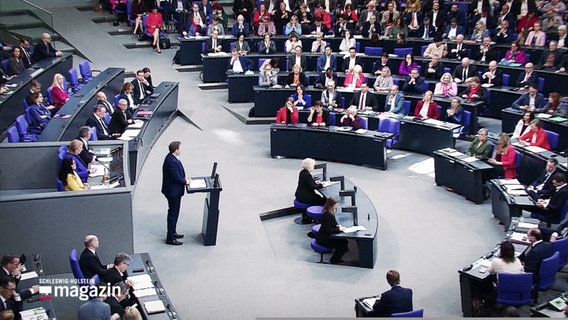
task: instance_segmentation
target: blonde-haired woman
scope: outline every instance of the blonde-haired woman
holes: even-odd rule
[[[516,177],[516,171],[515,162],[516,152],[514,148],[511,144],[510,139],[507,133],[501,133],[498,138],[498,142],[494,158],[488,160],[489,163],[495,166],[496,172],[496,176],[502,176],[506,179],[511,179]]]
[[[315,178],[312,175],[315,165],[315,160],[311,158],[306,158],[302,160],[302,169],[299,174],[298,183],[297,188],[295,194],[295,198],[300,202],[306,204],[323,206],[326,202],[326,198],[323,197],[314,191],[323,187],[321,183],[317,182]],[[312,223],[304,211],[302,214],[302,223]]]
[[[449,73],[444,73],[440,79],[440,82],[436,84],[434,92],[434,95],[439,96],[448,97],[452,97],[457,96],[458,91],[457,89],[457,85],[453,80],[453,76]]]
[[[355,65],[352,72],[346,75],[345,81],[344,82],[344,86],[350,88],[360,88],[362,83],[364,82],[365,78],[362,71],[362,67],[359,65]]]
[[[57,73],[54,76],[52,85],[51,86],[51,92],[53,103],[55,107],[55,111],[59,110],[69,99],[69,95],[64,87],[64,78],[61,74]]]
[[[376,79],[374,86],[375,91],[380,92],[385,92],[390,91],[394,83],[390,68],[386,66],[381,69],[381,73],[380,74]]]

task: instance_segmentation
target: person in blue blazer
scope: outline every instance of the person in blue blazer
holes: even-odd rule
[[[394,270],[389,270],[386,275],[387,281],[391,287],[391,289],[382,293],[373,306],[373,316],[382,317],[389,317],[394,313],[408,312],[413,311],[412,297],[413,293],[410,288],[404,288],[400,286],[400,275],[398,271]]]
[[[167,233],[166,244],[173,245],[180,245],[183,243],[177,240],[178,238],[183,238],[183,234],[178,234],[176,231],[176,227],[180,211],[181,199],[185,192],[185,187],[190,183],[191,179],[186,177],[183,165],[179,159],[181,152],[180,147],[182,142],[178,141],[174,141],[169,144],[169,152],[164,161],[162,169],[163,175],[162,186],[161,191],[167,199],[168,203],[167,228]]]
[[[444,38],[449,38],[453,40],[456,36],[460,34],[464,35],[465,33],[465,29],[461,26],[458,23],[456,19],[452,19],[450,23],[446,27],[442,36]]]
[[[233,48],[231,52],[231,58],[229,61],[227,68],[228,71],[236,72],[238,73],[243,72],[243,73],[248,71],[252,69],[252,61],[244,56],[240,56],[236,47],[233,47]],[[239,62],[238,64],[235,62]],[[239,65],[240,63],[240,67],[239,69]]]
[[[407,93],[422,94],[426,91],[424,78],[419,75],[419,73],[418,69],[412,69],[412,70],[408,77],[407,77],[403,86],[403,92]]]
[[[329,65],[328,67],[332,68],[335,72],[337,69],[337,61],[336,56],[332,55],[332,51],[330,46],[326,46],[324,54],[321,55],[317,60],[317,72],[324,72],[326,69],[327,60],[329,59]]]
[[[384,111],[394,113],[394,114],[405,115],[404,104],[404,96],[400,93],[398,85],[393,85],[388,96],[386,97],[385,102]]]
[[[429,17],[424,17],[423,23],[420,25],[415,37],[419,37],[423,39],[432,39],[436,36],[436,31],[435,26],[431,25],[431,21]]]
[[[537,91],[537,85],[533,83],[529,87],[528,91],[520,96],[512,105],[513,108],[522,110],[527,111],[533,111],[536,109],[544,108],[547,104],[547,100],[542,94]],[[530,103],[531,98],[534,99],[534,105],[531,106]]]

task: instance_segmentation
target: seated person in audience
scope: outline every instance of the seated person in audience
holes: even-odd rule
[[[333,81],[335,85],[336,82],[337,84],[337,76],[334,71],[331,67],[328,67],[325,71],[324,73],[320,73],[316,82],[314,86],[317,88],[322,88],[327,86],[329,82]]]
[[[376,110],[378,104],[376,96],[371,92],[368,91],[368,84],[364,82],[360,85],[361,90],[359,92],[355,92],[351,100],[350,105],[355,107],[360,110]]]
[[[549,44],[549,49],[544,51],[543,52],[539,63],[537,68],[544,70],[555,71],[559,69],[561,64],[562,60],[563,53],[558,49],[557,41],[552,40]]]
[[[14,282],[16,290],[14,292],[18,293],[23,300],[25,300],[29,298],[33,295],[39,292],[39,285],[34,285],[29,288],[22,290],[18,287],[20,283],[21,278],[21,274],[24,270],[24,265],[20,263],[20,260],[18,256],[9,254],[3,256],[0,262],[0,277],[6,277],[12,279]]]
[[[276,118],[276,123],[287,124],[297,124],[298,122],[299,117],[298,110],[294,105],[294,98],[290,97],[286,99],[285,106],[282,107],[278,110]]]
[[[129,293],[130,287],[123,281],[122,281],[115,284],[111,289],[112,295],[109,296],[103,301],[110,306],[111,314],[112,314],[111,319],[123,319],[125,314],[125,310],[123,306],[124,301],[128,301],[127,298]],[[114,288],[119,288],[118,291]]]
[[[31,48],[29,41],[25,38],[21,38],[19,47],[20,53],[21,59],[22,57],[23,63],[25,68],[28,68],[35,63],[35,62],[32,57],[32,53]]]
[[[525,273],[532,272],[534,280],[538,282],[538,277],[541,263],[543,260],[548,258],[553,255],[553,251],[552,244],[548,242],[544,242],[542,238],[542,234],[539,229],[534,228],[527,231],[527,237],[530,244],[521,255],[518,256],[518,258],[523,264]]]
[[[329,68],[330,68],[335,71],[337,68],[337,59],[333,54],[332,56],[332,51],[330,46],[326,45],[324,54],[318,57],[317,62],[317,72],[323,72]]]
[[[326,202],[326,198],[315,192],[315,190],[323,188],[323,185],[315,179],[312,175],[314,168],[315,164],[315,160],[310,158],[306,158],[302,160],[302,169],[299,174],[297,188],[295,192],[295,199],[305,204],[314,205],[318,205],[323,206]],[[305,212],[302,212],[302,223],[311,223],[311,219],[308,218]]]
[[[385,104],[384,111],[387,112],[399,115],[405,115],[404,104],[404,97],[400,91],[399,93],[399,88],[397,85],[393,85],[388,95],[385,100]]]
[[[451,99],[451,103],[449,108],[445,111],[443,119],[444,121],[453,123],[460,124],[462,123],[463,109],[461,106],[461,102],[460,98],[456,97],[455,97]]]
[[[453,18],[452,18],[449,25],[447,25],[442,35],[443,38],[447,38],[451,40],[454,40],[458,35],[462,35],[466,32],[462,26],[458,25],[457,19]]]
[[[9,57],[8,68],[8,73],[10,76],[14,75],[18,75],[24,71],[25,67],[22,59],[21,54],[19,47],[15,47],[12,52],[12,54],[10,58]]]
[[[341,117],[340,122],[341,126],[347,126],[352,127],[353,130],[357,130],[362,128],[362,123],[361,119],[357,114],[357,108],[353,105],[346,110],[346,114]]]
[[[97,99],[97,104],[104,106],[109,113],[110,114],[114,113],[114,106],[108,100],[106,95],[103,91],[99,91],[96,95]]]
[[[543,215],[550,219],[555,219],[559,217],[563,208],[565,204],[568,199],[568,188],[566,188],[566,174],[558,172],[552,176],[552,183],[554,188],[552,195],[548,196],[539,197],[536,202],[536,208],[525,209],[532,212]]]
[[[326,30],[331,30],[333,21],[332,20],[330,14],[326,9],[326,7],[324,4],[320,3],[320,5],[318,9],[314,14],[317,23],[317,19],[320,18],[323,24],[328,29]],[[331,7],[330,10],[334,10]]]
[[[291,95],[291,97],[294,101],[294,106],[298,107],[299,108],[309,108],[311,105],[311,98],[309,95],[305,94],[305,87],[301,84],[300,84],[296,86],[295,93]]]
[[[466,57],[462,59],[461,65],[455,67],[453,75],[454,81],[454,82],[459,83],[458,84],[466,81],[467,79],[477,75],[477,74],[475,66],[471,65],[470,62],[469,58]]]
[[[146,79],[144,71],[141,69],[136,72],[136,78],[131,81],[133,88],[132,98],[133,98],[135,104],[138,105],[142,103],[146,97],[152,94],[154,89]]]
[[[32,122],[29,124],[30,128],[34,128],[43,131],[51,119],[51,114],[50,110],[54,110],[53,106],[46,107],[43,102],[43,96],[40,92],[36,92],[31,95],[28,101],[29,107],[29,114],[30,112]]]
[[[516,30],[518,34],[518,39],[522,39],[523,44],[526,37],[529,32],[534,30],[534,26],[539,20],[534,10],[528,10],[525,15],[519,18],[517,23],[516,24]]]
[[[143,31],[143,27],[142,22],[143,22],[143,18],[147,13],[148,11],[145,6],[145,1],[139,0],[135,0],[137,1],[132,1],[132,3],[130,15],[130,20],[134,20],[134,24],[135,26],[133,32],[134,35],[137,35],[138,33]]]
[[[564,107],[562,105],[561,107],[560,95],[556,92],[551,92],[550,94],[549,92],[548,102],[544,108],[541,108],[535,109],[535,112],[540,113],[547,113],[547,114],[563,116],[565,113]]]
[[[491,61],[496,59],[496,53],[490,37],[485,37],[482,42],[480,46],[476,48],[476,47],[472,48],[472,58],[482,63],[486,63],[487,61]]]
[[[20,312],[23,311],[23,301],[21,297],[16,290],[16,281],[12,278],[8,276],[0,275],[0,296],[2,303],[0,310],[6,314],[8,319],[10,319],[9,315],[10,315],[9,311],[11,311],[11,319],[21,319],[19,317],[15,318],[15,315],[20,315]]]
[[[546,105],[546,100],[542,94],[537,91],[537,87],[534,83],[529,85],[528,92],[523,93],[512,105],[513,108],[522,110],[527,111],[533,111],[536,109],[543,109]]]
[[[557,44],[559,48],[567,48],[568,46],[568,36],[567,38],[568,32],[568,27],[565,25],[560,25],[557,30],[559,39],[558,40],[558,44]]]
[[[341,94],[336,90],[335,85],[335,81],[331,81],[327,82],[326,88],[327,89],[322,92],[321,101],[324,107],[329,108],[327,109],[338,108],[342,106],[338,104],[341,100]]]
[[[307,60],[306,56],[302,54],[302,46],[297,44],[294,50],[294,54],[289,58],[290,67],[291,66],[299,65],[302,69],[302,70],[306,70],[307,66]]]
[[[436,84],[434,92],[434,95],[439,96],[446,97],[450,97],[457,96],[457,85],[453,80],[452,75],[449,73],[445,73],[440,77],[440,82]]]
[[[323,105],[321,101],[316,101],[312,107],[310,109],[310,113],[307,119],[308,124],[309,124],[314,127],[326,127],[329,122],[329,115],[328,111],[323,109]]]
[[[434,38],[436,34],[436,30],[435,26],[432,25],[430,19],[427,15],[426,18],[425,16],[422,25],[421,23],[416,34],[416,36],[417,36],[424,40],[432,39]]]
[[[107,297],[106,292],[106,286],[104,290],[97,290],[96,292],[97,296],[91,296],[90,300],[80,306],[77,316],[77,320],[82,320],[105,319],[111,319],[111,310],[110,305],[103,302]],[[96,289],[100,288],[102,289],[104,287],[102,284]],[[126,320],[126,315],[124,319]]]
[[[359,65],[355,65],[352,71],[346,74],[346,77],[344,81],[344,87],[353,89],[356,88],[360,88],[362,84],[365,80],[365,76],[363,74],[362,67]]]
[[[244,15],[239,15],[236,20],[232,27],[232,35],[236,37],[239,33],[243,33],[247,38],[249,35],[250,30],[248,22],[246,22],[243,16]]]
[[[328,34],[329,29],[330,30],[323,22],[321,18],[322,17],[315,17],[314,24],[311,26],[310,31],[310,32],[312,35],[320,33],[323,35]],[[322,49],[325,48],[325,44]]]
[[[294,65],[292,68],[292,72],[288,75],[285,81],[286,86],[287,88],[292,87],[294,87],[300,84],[304,86],[304,87],[307,86],[308,82],[307,78],[303,72],[302,68],[298,65]]]
[[[404,18],[404,23],[407,27],[408,31],[408,36],[414,37],[421,36],[418,33],[419,25],[422,24],[423,18],[422,14],[419,9],[417,3],[407,3],[407,12]]]
[[[377,34],[378,35],[382,34],[380,24],[377,20],[377,18],[374,14],[369,17],[369,21],[367,21],[362,24],[362,28],[361,35],[365,38],[371,38],[373,34]]]
[[[429,44],[425,50],[423,54],[424,59],[425,58],[431,58],[435,55],[439,57],[437,58],[444,57],[446,54],[446,44],[442,44],[442,38],[440,37],[436,37],[435,39],[434,37],[434,42]]]
[[[352,36],[352,34],[350,30],[345,30],[344,35],[339,47],[339,51],[342,52],[346,52],[350,51],[351,48],[355,49],[356,47],[356,41]]]
[[[323,35],[322,33],[318,33],[316,36],[316,40],[312,43],[311,52],[314,54],[322,54],[325,52],[325,48],[327,45],[325,41],[323,41]]]
[[[109,126],[109,130],[114,134],[122,134],[130,124],[134,124],[136,121],[132,119],[131,115],[127,110],[127,101],[124,99],[120,99],[118,103],[118,109],[112,114]]]
[[[212,20],[212,22],[207,28],[207,36],[211,36],[213,32],[213,31],[217,31],[219,35],[225,35],[225,31],[223,25],[219,24],[220,18],[216,16],[214,16]]]
[[[529,111],[525,111],[522,118],[518,121],[512,134],[511,139],[518,139],[520,136],[525,134],[531,130],[530,127],[530,122],[534,119],[534,115],[533,113]]]
[[[533,119],[530,124],[531,130],[519,137],[519,144],[523,146],[529,145],[532,146],[537,146],[545,149],[550,151],[550,146],[548,140],[545,130],[542,127],[542,122],[538,119]]]
[[[376,79],[374,85],[374,87],[375,91],[380,92],[388,92],[394,84],[390,69],[388,66],[386,66],[382,68],[381,73]]]
[[[83,145],[83,148],[79,156],[83,161],[86,164],[88,164],[95,160],[96,160],[96,156],[95,156],[93,151],[88,148],[88,141],[90,140],[91,136],[91,130],[89,126],[82,126],[79,130],[77,140],[81,141]]]
[[[107,271],[115,266],[113,264],[109,264],[105,265],[102,264],[99,257],[96,252],[99,247],[99,238],[95,235],[87,235],[83,240],[85,247],[80,256],[79,261],[80,268],[85,278],[88,279],[92,278],[94,275],[98,275],[101,279]]]
[[[271,64],[267,64],[264,68],[264,70],[259,73],[259,86],[265,86],[271,87],[277,85],[278,83],[277,81],[278,75],[272,68]]]
[[[298,36],[302,35],[302,27],[298,20],[297,16],[293,15],[292,15],[289,22],[286,24],[285,31],[285,35],[290,35],[294,33]]]
[[[423,99],[417,102],[415,109],[414,116],[418,118],[425,119],[431,118],[434,119],[440,119],[440,116],[438,106],[432,99],[432,92],[428,90],[424,94]]]
[[[537,46],[541,47],[545,45],[546,35],[541,29],[541,25],[540,22],[536,22],[535,24],[534,22],[533,30],[529,32],[525,42],[524,43],[525,46],[533,46],[531,47]]]
[[[489,268],[488,273],[492,275],[497,275],[500,273],[517,274],[524,273],[524,268],[520,260],[515,257],[515,249],[513,245],[510,241],[506,240],[501,243],[499,253],[497,257],[492,260]]]
[[[377,69],[374,73],[377,75],[381,74],[382,68],[387,67],[389,67],[390,69],[389,62],[389,58],[388,53],[384,52],[383,53],[381,56],[381,60],[380,63],[377,64]]]
[[[120,134],[113,135],[107,125],[104,118],[106,111],[105,107],[101,104],[97,104],[93,110],[94,112],[89,117],[86,122],[87,126],[96,128],[97,140],[105,140],[116,139]]]
[[[245,55],[251,51],[251,49],[248,42],[245,40],[245,36],[242,33],[238,35],[238,39],[232,45],[232,46],[237,48],[239,55]],[[217,51],[217,52],[221,52],[222,48]]]
[[[123,99],[127,101],[127,110],[131,113],[139,107],[140,106],[136,103],[137,99],[134,93],[134,87],[133,83],[129,82],[125,82],[122,87],[121,92],[118,97],[118,100]]]
[[[550,198],[554,193],[556,189],[552,182],[552,178],[555,174],[559,172],[558,167],[558,160],[552,157],[547,160],[546,166],[541,175],[532,183],[527,187],[527,191],[532,198],[536,201],[538,199]]]
[[[316,235],[316,239],[317,243],[328,248],[333,248],[334,252],[330,260],[330,264],[337,264],[343,262],[342,257],[348,250],[348,241],[345,239],[340,239],[332,238],[331,235],[337,233],[344,232],[346,228],[338,223],[335,217],[335,212],[337,211],[338,203],[333,197],[329,197],[322,209],[322,213],[321,226],[318,233]]]
[[[298,46],[302,47],[302,43],[297,34],[293,32],[294,33],[291,33],[285,43],[285,52],[288,53],[294,53],[296,47]]]
[[[405,83],[403,87],[403,92],[407,93],[420,94],[424,93],[426,91],[424,87],[425,82],[423,78],[419,75],[419,72],[417,68],[414,68],[410,73],[410,75],[405,79]]]
[[[352,72],[356,65],[361,65],[360,57],[356,56],[356,51],[355,47],[351,47],[350,49],[349,47],[349,55],[346,57],[344,57],[342,68],[345,72],[347,74]]]
[[[271,35],[267,33],[265,33],[263,37],[263,41],[261,43],[260,41],[259,49],[259,53],[264,54],[271,54],[276,53],[276,47],[275,42],[271,40]]]
[[[387,282],[391,287],[391,289],[382,293],[378,298],[373,306],[373,316],[382,317],[389,317],[394,313],[411,312],[413,308],[412,298],[413,294],[412,290],[408,288],[404,288],[400,286],[400,275],[398,271],[394,270],[389,270],[386,275]]]
[[[489,64],[488,68],[482,75],[481,80],[484,86],[490,87],[491,86],[500,86],[501,84],[502,78],[502,74],[501,70],[498,69],[498,66],[496,61],[491,61]]]
[[[252,69],[252,64],[251,60],[243,56],[239,55],[238,49],[234,47],[231,51],[231,58],[227,66],[227,70],[233,73],[243,73],[248,71]]]
[[[286,25],[290,20],[292,16],[292,12],[288,10],[287,11],[286,3],[280,1],[278,9],[276,10],[274,14],[271,13],[275,26],[276,30],[276,34],[281,35],[284,33],[284,29]]]
[[[494,176],[498,177],[501,176],[507,179],[512,179],[516,177],[516,168],[515,164],[516,152],[510,141],[509,136],[505,133],[500,133],[498,139],[498,141],[494,158],[488,159],[488,162],[494,166]]]
[[[470,101],[485,101],[487,96],[487,90],[482,86],[481,85],[480,79],[476,76],[469,78],[469,81],[467,81],[468,87],[464,92],[461,97]]]
[[[47,58],[56,57],[62,57],[62,52],[54,49],[51,43],[51,35],[48,33],[42,33],[41,39],[34,47],[32,56],[34,62],[38,62]]]
[[[312,24],[314,19],[311,13],[309,10],[308,6],[304,3],[302,1],[301,5],[299,0],[296,5],[300,8],[296,11],[296,15],[298,19],[299,24],[301,25],[302,33],[306,35],[310,33],[310,27]]]
[[[114,259],[113,266],[103,273],[101,278],[101,282],[109,284],[114,285],[122,281],[124,281],[129,286],[132,282],[126,278],[128,278],[127,269],[131,261],[130,256],[125,253],[121,252],[116,255]]]
[[[512,43],[515,39],[514,40],[513,30],[510,28],[508,20],[502,20],[499,28],[495,36],[495,42],[498,44],[508,44]]]
[[[211,35],[211,38],[208,38],[205,42],[205,53],[216,53],[223,52],[221,42],[218,38],[218,31],[213,31]]]
[[[64,79],[62,75],[57,72],[54,76],[53,82],[51,86],[51,91],[53,103],[55,107],[55,112],[61,108],[69,99],[69,96],[65,88],[63,83]]]
[[[486,27],[486,26],[484,22],[480,20],[478,20],[475,25],[475,27],[470,37],[470,40],[475,41],[478,43],[481,43],[483,38],[489,36],[489,31]]]
[[[271,21],[269,16],[263,16],[259,24],[257,32],[257,35],[262,36],[266,34],[276,34],[276,30],[273,22]]]
[[[396,38],[399,33],[404,35],[405,39],[408,35],[408,30],[406,26],[405,26],[402,18],[398,17],[393,25],[385,30],[385,37],[391,38],[392,39]]]
[[[520,45],[518,42],[514,41],[511,44],[511,49],[506,52],[504,60],[508,63],[515,63],[524,64],[528,61],[526,61],[526,56],[525,52],[521,50]]]
[[[443,71],[443,65],[441,61],[440,62],[440,57],[436,54],[435,54],[431,57],[431,61],[427,62],[424,62],[424,63],[422,67],[422,76],[426,79],[440,79],[440,78],[444,72]]]
[[[521,73],[520,73],[515,83],[515,86],[520,87],[524,87],[526,88],[530,86],[530,84],[535,84],[537,80],[536,74],[532,71],[534,71],[534,64],[530,62],[527,62],[524,67],[525,71]]]
[[[455,43],[448,44],[446,49],[447,53],[446,58],[459,60],[464,58],[468,56],[468,52],[464,43],[463,44],[464,38],[464,36],[460,34],[460,35],[456,36],[455,41]]]
[[[265,60],[259,68],[259,72],[263,72],[266,66],[271,65],[273,72],[278,73],[280,72],[279,62],[279,58],[277,57],[273,57],[275,58],[267,59]]]
[[[407,53],[409,54],[406,54],[405,58],[400,64],[399,69],[399,73],[397,73],[401,76],[408,76],[411,72],[412,70],[417,68],[418,66],[414,59],[413,55],[411,53]]]
[[[346,31],[352,32],[351,27],[347,22],[344,16],[340,14],[336,17],[337,22],[334,24],[333,29],[335,37],[342,38],[344,37]],[[345,45],[350,45],[348,44],[347,44]]]
[[[89,186],[87,183],[83,183],[81,179],[77,173],[75,169],[77,167],[76,163],[74,159],[70,157],[67,157],[62,160],[60,169],[58,175],[59,179],[63,184],[66,191],[77,191],[88,190]]]
[[[83,148],[83,143],[79,140],[73,140],[69,143],[65,157],[71,157],[74,161],[76,165],[76,168],[74,168],[83,183],[86,183],[88,178],[89,174],[96,172],[96,168],[88,169],[88,164],[84,163],[82,159],[79,156]]]
[[[182,30],[182,34],[184,37],[193,36],[197,37],[206,33],[206,30],[204,26],[200,23],[201,21],[199,17],[195,16],[194,15],[192,19],[187,19],[186,23],[183,25]]]
[[[487,140],[488,132],[486,128],[479,129],[476,137],[473,141],[469,146],[466,153],[469,155],[481,160],[487,160],[490,156],[491,147],[489,141]]]

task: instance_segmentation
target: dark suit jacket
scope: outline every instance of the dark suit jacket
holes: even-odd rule
[[[436,17],[436,21],[433,21],[433,13],[434,12],[430,11],[425,15],[430,19],[432,25],[437,28],[437,33],[442,34],[445,21],[445,18],[446,14],[444,11],[440,10],[439,11]]]
[[[185,177],[185,173],[184,168],[181,162],[170,152],[166,157],[164,161],[162,170],[163,172],[163,178],[161,192],[168,198],[180,197],[184,195],[186,182]]]
[[[110,284],[111,286],[127,279],[128,276],[126,271],[121,275],[117,269],[115,268],[111,268],[106,271],[103,275],[100,280],[101,282]]]
[[[410,76],[405,79],[404,87],[403,85],[402,91],[404,92],[421,94],[425,92],[424,84],[425,82],[423,77],[419,76],[416,80],[415,84],[409,84]]]
[[[349,64],[350,58],[345,58],[343,61],[342,70],[340,71],[343,71],[348,70],[349,66]],[[361,65],[361,61],[360,57],[356,56],[355,61],[355,65]]]
[[[93,154],[89,152],[89,150],[85,144],[85,142],[82,138],[78,137],[76,139],[81,141],[82,143],[83,141],[83,147],[81,152],[79,155],[79,157],[83,160],[85,164],[88,164],[92,162],[93,158]]]
[[[464,35],[465,37],[465,30],[461,25],[457,25],[456,29],[456,36],[460,34]],[[451,29],[451,26],[448,24],[444,30],[444,32],[442,33],[446,34],[446,38],[448,36]]]
[[[373,315],[381,317],[390,317],[393,313],[408,312],[413,310],[412,297],[412,290],[408,288],[404,288],[399,286],[394,286],[389,290],[381,294],[381,298],[376,301],[373,307]]]
[[[564,186],[559,190],[554,189],[553,193],[549,200],[549,202],[545,210],[548,215],[552,217],[556,217],[560,216],[562,210],[565,204],[568,199],[568,187]]]
[[[368,107],[366,106],[372,107],[372,109],[376,111],[378,107],[378,101],[374,93],[368,92],[367,93],[365,99],[365,107]],[[354,105],[358,108],[359,108],[359,104],[361,97],[361,91],[357,91],[353,96],[353,97],[350,102],[350,105]]]
[[[560,66],[562,59],[563,55],[561,51],[557,50],[556,51],[553,61],[553,66],[552,68],[556,69]],[[540,69],[544,68],[544,64],[545,64],[549,54],[550,54],[550,50],[546,50],[542,52],[541,58],[537,67],[539,69]]]
[[[131,82],[133,86],[133,90],[132,94],[133,98],[135,104],[141,104],[144,99],[140,99],[140,85],[141,85],[143,92],[143,97],[145,98],[147,95],[147,91],[146,93],[147,87],[144,83],[139,83],[137,79],[135,79],[131,81]]]
[[[442,63],[440,60],[434,67],[435,72],[433,73],[429,73],[428,70],[430,61],[426,61],[422,66],[421,71],[422,69],[422,75],[425,79],[429,79],[437,81],[439,81],[443,73],[443,68],[444,68]]]
[[[547,180],[547,172],[545,168],[542,173],[531,185],[531,186],[536,187],[544,183],[544,184],[542,188],[538,193],[539,196],[549,197],[555,192],[555,188],[552,183],[552,177],[557,173],[558,169],[557,169],[550,174]]]
[[[15,277],[13,277],[5,270],[1,267],[0,268],[0,275],[3,276],[7,276],[13,279],[16,285],[16,289],[17,291],[20,295],[22,301],[26,300],[32,296],[32,294],[29,289],[30,288],[27,288],[22,291],[21,292],[21,288],[18,287],[20,279]],[[0,304],[0,312],[2,309],[1,310],[2,307],[0,302]]]
[[[302,69],[304,72],[307,71],[307,60],[306,56],[302,54],[300,57],[300,65]],[[293,67],[296,63],[297,58],[295,54],[291,56],[290,55],[289,67],[291,71]]]
[[[299,80],[301,84],[305,87],[308,85],[308,80],[306,76],[302,71],[299,75]],[[286,84],[291,86],[294,80],[294,75],[292,71],[291,74],[290,72],[286,78],[285,83]]]
[[[328,34],[328,30],[329,31],[326,26],[322,23],[320,29],[320,30],[324,36],[325,35]],[[314,22],[310,28],[310,33],[312,32],[316,32],[316,26]]]
[[[434,25],[432,24],[431,24],[428,29],[427,38],[434,38],[436,34],[436,29]],[[422,38],[424,35],[425,30],[423,29],[425,28],[424,24],[420,24],[419,28],[416,34],[416,37],[418,37]]]
[[[98,256],[88,249],[86,247],[81,254],[79,260],[79,265],[84,277],[88,279],[92,278],[95,274],[102,278],[107,271],[106,266],[102,264]]]
[[[485,63],[489,63],[491,61],[496,59],[496,53],[494,47],[495,46],[489,46],[488,50],[485,54]],[[472,49],[471,58],[477,61],[481,60],[483,56],[483,52],[481,52],[480,47],[481,46],[474,46]]]
[[[21,301],[16,301],[12,298],[8,298],[5,302],[7,306],[5,307],[3,303],[0,303],[0,312],[4,311],[5,310],[12,310],[13,312],[16,320],[21,319],[20,313],[18,312],[23,311],[23,297]]]
[[[317,58],[317,70],[318,72],[322,72],[325,71],[326,57],[326,56],[327,55],[323,54]],[[336,56],[332,54],[330,57],[330,66],[335,72],[337,69],[337,60]]]
[[[552,245],[551,243],[543,241],[531,247],[527,247],[527,249],[518,257],[520,261],[524,263],[524,268],[525,272],[532,272],[534,277],[537,278],[542,260],[550,257],[553,253]]]
[[[320,203],[325,203],[325,199],[320,197],[313,191],[322,187],[322,185],[315,183],[313,178],[309,171],[305,169],[300,171],[299,175],[297,188],[295,192],[295,198],[299,201],[303,203],[311,204],[316,205],[320,205]]]
[[[530,76],[527,81],[524,81],[525,77],[526,77],[526,73],[524,71],[520,73],[514,85],[518,87],[521,87],[530,85],[532,83],[536,83],[537,81],[537,77],[535,73],[536,72],[532,72]]]
[[[108,304],[110,306],[111,314],[112,315],[116,313],[117,314],[120,316],[120,319],[123,319],[125,312],[124,308],[121,305],[114,296],[109,296],[104,302]]]
[[[109,130],[113,133],[118,133],[122,134],[126,129],[126,128],[129,124],[128,120],[132,119],[131,118],[130,113],[127,111],[124,112],[120,109],[118,109],[112,114],[111,119],[109,126]],[[125,117],[124,115],[126,115],[126,119]]]
[[[40,40],[36,45],[34,48],[33,52],[32,57],[35,62],[38,62],[46,58],[52,57],[56,57],[56,51],[51,44],[47,44]]]
[[[466,43],[462,43],[461,50],[458,52],[453,53],[452,51],[453,49],[457,49],[457,44],[455,43],[451,43],[447,45],[447,53],[448,51],[446,58],[451,59],[457,59],[461,60],[463,58],[468,56],[467,53]]]
[[[513,108],[518,109],[522,106],[529,105],[530,98],[528,92],[526,92],[521,95],[512,105]],[[547,103],[547,101],[541,93],[537,93],[535,99],[535,109],[539,109],[544,107]]]
[[[475,76],[477,76],[476,67],[470,64],[467,70],[467,72],[466,79],[462,79],[463,71],[463,66],[460,65],[454,68],[453,78],[456,79],[456,78],[462,80],[462,82],[466,80],[468,78]]]
[[[496,69],[495,72],[495,78],[492,79],[491,82],[494,86],[500,86],[502,83],[502,72],[500,69]],[[487,83],[489,83],[489,78],[483,78],[483,74],[490,71],[488,69],[484,71],[483,72],[481,79],[480,79],[482,84]]]
[[[107,130],[109,134],[110,135],[105,135],[102,126],[94,114],[91,114],[87,120],[86,124],[87,126],[96,128],[97,139],[100,140],[108,140],[113,138],[110,134],[110,129]]]
[[[323,88],[324,86],[325,88],[326,78],[326,74],[324,73],[320,73],[316,82],[315,85],[321,84]],[[337,85],[338,82],[337,75],[334,73],[332,78]]]
[[[21,57],[25,68],[28,68],[35,63],[34,59],[33,58],[33,52],[32,52],[26,47],[24,47],[20,46],[21,56],[20,54]],[[26,56],[26,52],[29,56],[29,62]]]

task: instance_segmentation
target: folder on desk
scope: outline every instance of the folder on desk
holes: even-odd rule
[[[556,311],[562,311],[567,306],[566,302],[563,298],[562,296],[549,301],[548,303],[551,307],[553,309]]]
[[[156,300],[152,301],[144,302],[144,306],[148,314],[158,313],[163,312],[165,312],[165,307],[162,301],[160,300]]]
[[[513,232],[510,237],[509,240],[514,243],[526,244],[530,244],[529,240],[528,242],[527,234],[525,233]]]
[[[499,183],[503,185],[514,185],[514,184],[518,185],[521,183],[516,179],[498,179]]]
[[[531,197],[527,196],[514,196],[513,198],[515,202],[515,204],[519,205],[528,206],[533,206],[535,205],[534,202]]]
[[[192,179],[189,186],[190,189],[201,188],[206,188],[207,186],[205,181],[206,180],[202,178],[200,179]]]
[[[374,305],[378,298],[374,297],[369,297],[371,298],[366,298],[361,300],[361,302],[371,309],[372,309]]]
[[[551,121],[553,121],[559,123],[563,122],[567,120],[568,119],[563,117],[557,116],[556,117],[550,118],[548,119]]]

